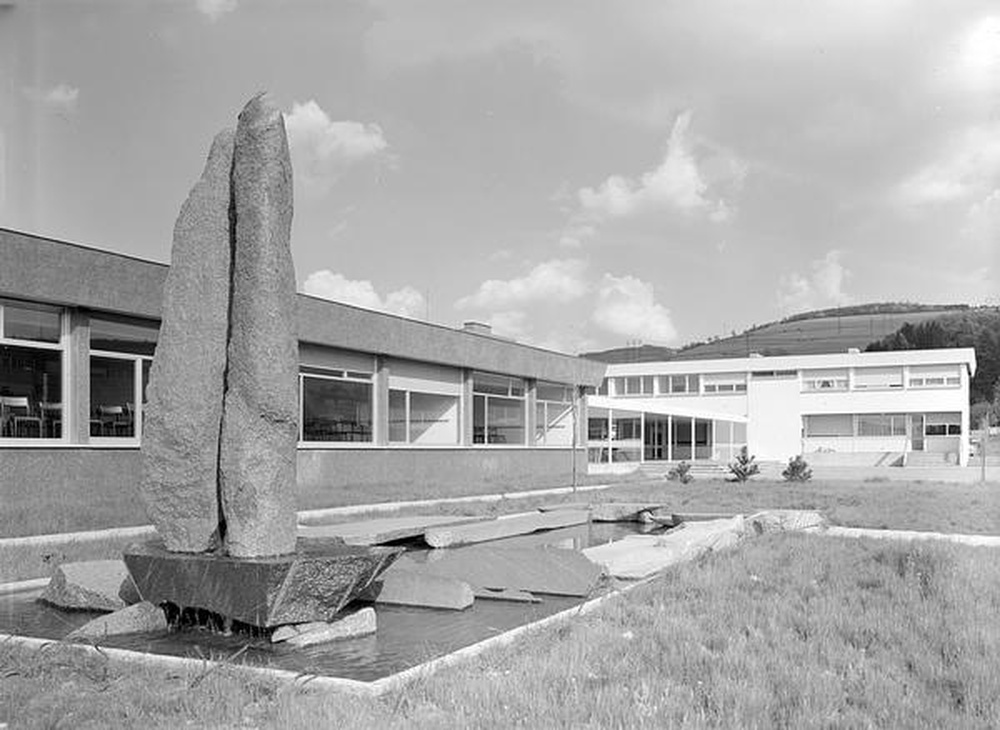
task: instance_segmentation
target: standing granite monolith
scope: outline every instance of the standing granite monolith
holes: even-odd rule
[[[233,253],[227,383],[224,402],[220,453],[219,496],[225,523],[225,550],[233,557],[257,557],[292,553],[296,542],[296,461],[298,410],[298,356],[294,272],[290,249],[292,202],[291,164],[282,115],[264,94],[251,99],[239,116],[233,151],[232,185],[235,243]]]
[[[175,225],[170,267],[164,289],[163,316],[144,409],[141,492],[148,514],[169,550],[179,552],[201,552],[216,546],[219,521],[217,480],[219,441],[229,313],[231,243],[230,228],[230,176],[233,152],[233,131],[227,129],[215,136],[203,174],[183,205]]]

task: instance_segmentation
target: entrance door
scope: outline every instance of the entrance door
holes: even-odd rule
[[[644,461],[663,461],[667,459],[668,430],[668,417],[646,414],[645,420],[644,443]]]
[[[924,418],[923,414],[911,414],[910,419],[910,427],[911,451],[924,451]]]

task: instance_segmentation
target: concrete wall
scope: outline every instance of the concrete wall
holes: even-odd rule
[[[801,452],[801,419],[799,407],[800,384],[798,378],[766,380],[754,378],[748,385],[748,417],[747,438],[749,451],[760,460],[772,460],[785,461]]]
[[[569,485],[572,479],[572,449],[522,448],[387,449],[374,448],[300,449],[298,453],[299,488],[298,507],[306,509],[361,503],[466,495]],[[146,524],[145,510],[138,493],[140,461],[138,448],[19,448],[0,448],[0,537],[85,530]],[[581,448],[575,452],[578,477],[586,475],[586,451]]]

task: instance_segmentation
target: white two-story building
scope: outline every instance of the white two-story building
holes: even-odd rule
[[[868,353],[855,350],[833,354],[611,364],[597,393],[588,397],[588,452],[592,470],[638,462],[694,460],[729,462],[744,445],[759,460],[785,461],[798,453],[815,463],[854,465],[884,465],[914,463],[967,464],[969,452],[969,383],[977,365],[973,348]]]

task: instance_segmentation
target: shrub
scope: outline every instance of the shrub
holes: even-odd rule
[[[812,471],[801,455],[797,455],[789,460],[788,465],[782,472],[782,476],[785,481],[794,482],[805,482],[812,478]]]
[[[683,484],[687,484],[693,480],[694,476],[690,474],[691,465],[686,461],[681,461],[669,470],[667,474],[667,479],[671,481],[679,481]]]
[[[748,455],[747,447],[743,446],[738,455],[737,454],[736,460],[728,465],[729,470],[734,480],[741,483],[746,482],[750,477],[759,473],[759,469],[754,456]]]

